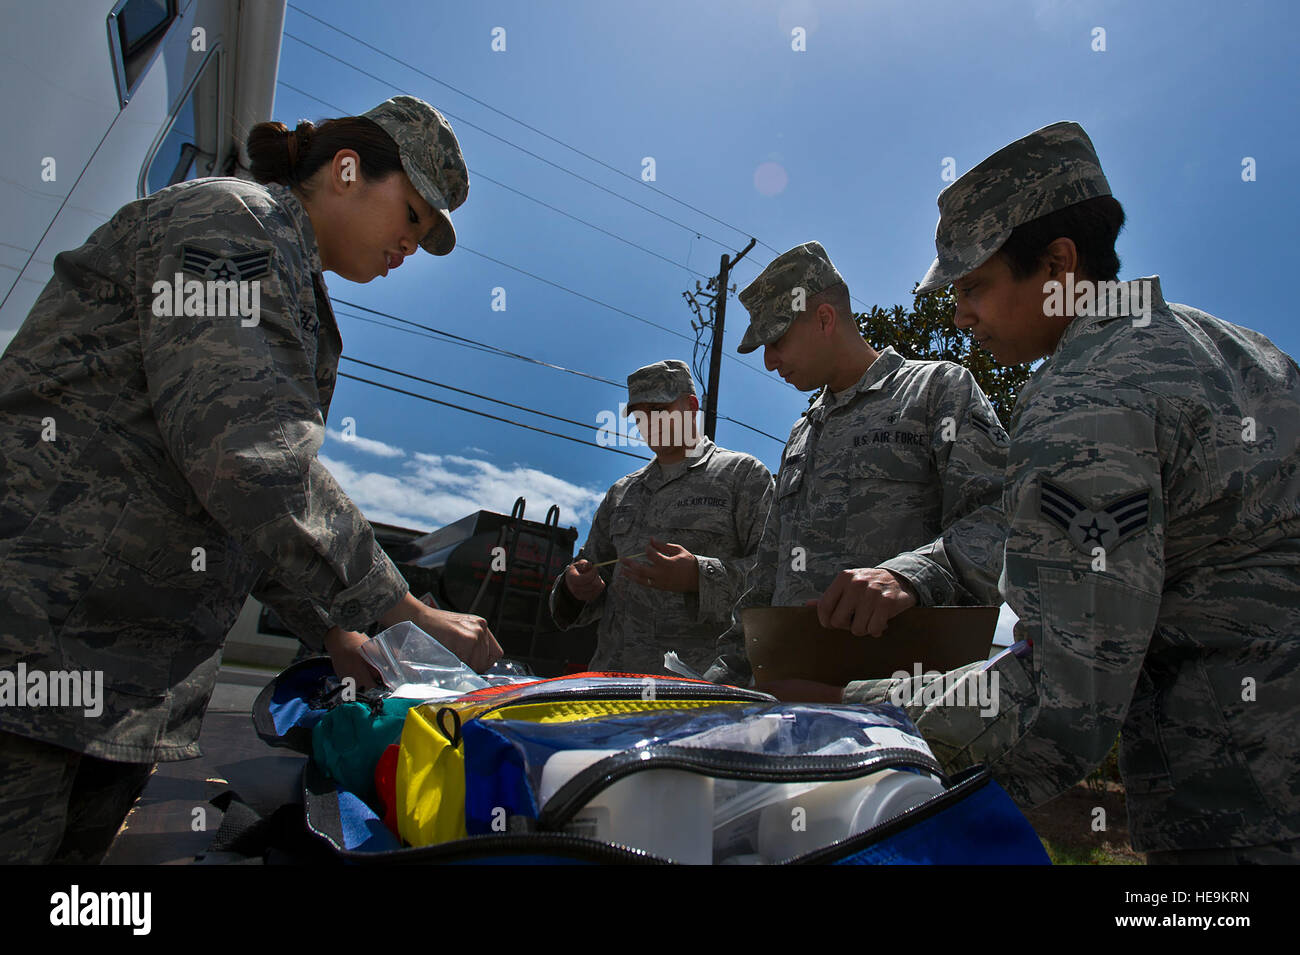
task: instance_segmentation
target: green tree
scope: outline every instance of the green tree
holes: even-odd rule
[[[974,347],[970,336],[957,329],[954,323],[955,297],[950,286],[930,293],[916,294],[910,311],[898,304],[890,307],[872,306],[868,312],[854,314],[862,335],[877,351],[891,345],[904,358],[923,360],[947,360],[967,367],[994,407],[1004,427],[1009,427],[1011,414],[1017,395],[1030,373],[1029,365],[998,366],[987,351]]]

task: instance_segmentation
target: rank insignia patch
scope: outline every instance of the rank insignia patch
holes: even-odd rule
[[[224,256],[202,249],[187,245],[182,247],[181,264],[183,269],[199,276],[205,281],[251,281],[269,273],[271,249],[243,253],[231,256]]]
[[[974,427],[997,447],[1009,447],[1009,437],[1005,430],[979,412],[972,411],[970,415],[970,423]]]
[[[1108,550],[1148,527],[1150,489],[1127,494],[1098,510],[1089,509],[1073,495],[1058,485],[1043,479],[1040,483],[1040,512],[1064,531],[1079,550],[1088,555],[1096,545]]]

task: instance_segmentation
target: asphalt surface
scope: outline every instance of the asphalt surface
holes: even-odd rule
[[[159,764],[142,795],[129,815],[104,861],[106,865],[186,864],[234,861],[228,856],[207,855],[196,861],[213,839],[224,815],[208,801],[229,788],[264,817],[286,802],[301,802],[300,775],[305,757],[290,750],[271,747],[256,735],[251,716],[252,703],[260,690],[276,675],[276,671],[223,665],[199,735],[202,758]]]

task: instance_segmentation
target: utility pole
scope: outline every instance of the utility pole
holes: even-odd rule
[[[712,343],[707,392],[707,403],[704,428],[706,434],[712,441],[715,437],[718,407],[719,382],[725,322],[725,314],[730,270],[756,245],[756,239],[751,238],[750,243],[732,260],[725,253],[721,256],[720,265],[712,311],[714,312]]]

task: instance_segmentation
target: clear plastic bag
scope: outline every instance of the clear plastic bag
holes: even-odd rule
[[[466,762],[466,809],[470,833],[486,832],[491,812],[534,818],[541,831],[563,831],[630,846],[685,863],[776,863],[860,833],[943,792],[939,764],[904,712],[891,706],[857,707],[772,702],[651,711],[562,722],[504,718],[468,721],[462,728]]]
[[[368,640],[361,648],[362,655],[379,673],[382,680],[395,696],[408,699],[441,699],[460,695],[485,686],[528,681],[536,678],[522,673],[520,665],[501,660],[485,674],[478,674],[434,638],[409,621],[403,621]]]

